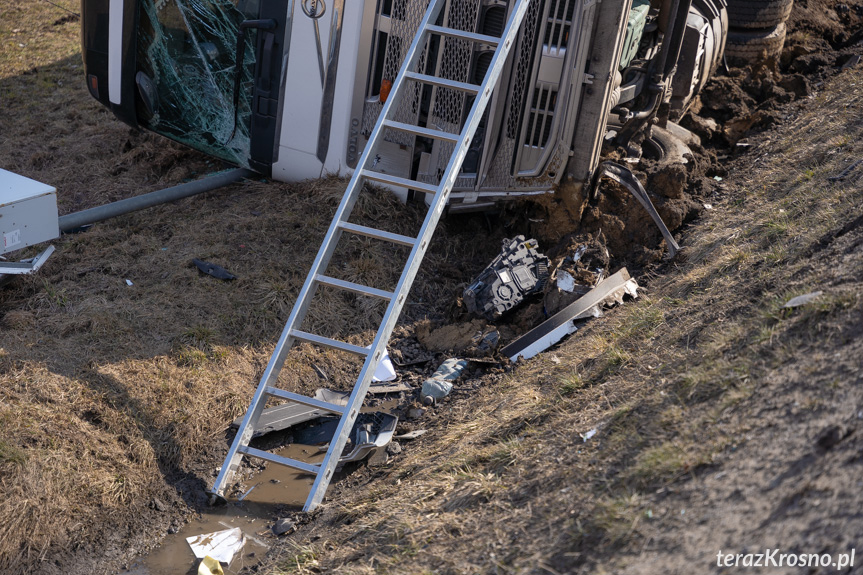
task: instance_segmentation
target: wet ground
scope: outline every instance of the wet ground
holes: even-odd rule
[[[314,476],[275,465],[269,465],[266,469],[255,475],[246,491],[237,499],[232,498],[224,505],[211,507],[203,511],[199,518],[188,523],[176,533],[166,536],[161,545],[148,554],[139,558],[126,570],[121,572],[126,575],[176,575],[182,573],[197,573],[199,561],[194,555],[186,538],[228,529],[241,528],[247,542],[229,565],[222,565],[226,575],[237,575],[245,569],[257,564],[271,547],[277,537],[273,531],[274,517],[292,510],[301,510],[314,480]],[[275,451],[276,454],[310,463],[321,463],[325,453],[316,446],[297,444],[289,444]]]

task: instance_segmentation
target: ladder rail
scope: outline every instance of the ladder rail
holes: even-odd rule
[[[442,214],[448,197],[468,150],[470,142],[477,128],[505,62],[528,7],[530,0],[519,0],[515,9],[510,15],[501,38],[502,49],[496,51],[470,112],[469,119],[463,128],[453,154],[447,166],[446,177],[441,183],[433,199],[414,246],[394,292],[395,297],[390,301],[372,345],[372,350],[365,362],[349,400],[346,416],[342,418],[335,433],[335,439],[330,446],[304,506],[304,511],[311,511],[322,501],[330,479],[347,440],[347,433],[352,427],[358,410],[356,405],[363,402],[379,359],[382,355],[422,261],[431,238]],[[430,5],[420,29],[425,32],[416,36],[411,48],[416,49],[419,39],[427,37],[430,17],[435,18]],[[386,117],[382,111],[375,126],[376,131],[381,128]],[[398,74],[402,79],[407,70],[404,65]],[[433,0],[433,4],[443,4],[444,0]]]
[[[362,172],[368,164],[372,153],[372,145],[382,131],[382,119],[386,117],[397,98],[390,96],[385,103],[378,120],[348,185],[305,281],[300,291],[284,328],[252,399],[253,408],[248,410],[242,421],[211,491],[218,497],[223,497],[227,483],[238,468],[242,457],[239,448],[250,441],[256,424],[265,406],[266,387],[274,386],[294,339],[290,333],[301,324],[307,313],[317,286],[316,276],[324,272],[336,248],[342,232],[341,222],[346,222],[359,197],[357,188],[362,185]],[[416,35],[407,53],[391,92],[392,96],[397,96],[403,83],[404,73],[418,62],[421,52],[417,47],[422,43],[424,48],[427,33]],[[443,0],[432,0],[418,30],[425,30],[428,24],[436,19],[443,5]],[[341,423],[337,431],[341,434]]]
[[[330,445],[304,506],[304,511],[311,511],[322,501],[341,454],[347,442],[347,436],[358,414],[358,406],[364,399],[389,335],[385,339],[381,338],[384,330],[379,329],[358,377],[358,381],[351,393],[345,415],[340,420]],[[431,0],[429,5],[398,73],[390,94],[381,111],[352,177],[348,189],[353,194],[356,182],[362,179],[362,175],[372,155],[374,146],[384,129],[384,124],[394,104],[398,100],[404,86],[406,73],[418,62],[421,54],[420,45],[425,46],[428,35],[427,27],[436,20],[445,4],[445,0]],[[386,324],[396,305],[400,311],[405,296],[402,292],[404,271],[394,292],[395,296],[389,302],[382,321]],[[422,241],[418,241],[413,244],[409,258],[414,256]]]

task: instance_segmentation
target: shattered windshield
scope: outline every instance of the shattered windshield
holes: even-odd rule
[[[140,4],[136,82],[141,100],[138,116],[145,127],[206,153],[238,165],[248,167],[250,102],[252,94],[252,74],[254,67],[253,31],[247,31],[245,37],[246,47],[240,74],[239,96],[235,102],[236,59],[239,28],[253,2],[242,0],[142,0]]]

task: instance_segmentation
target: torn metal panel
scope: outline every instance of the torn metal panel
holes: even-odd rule
[[[320,417],[329,415],[330,413],[297,403],[287,403],[265,409],[262,413],[254,430],[252,437],[258,437],[276,431],[283,430]],[[244,416],[240,416],[231,423],[231,428],[239,428]]]
[[[680,248],[653,205],[646,191],[640,182],[628,168],[613,162],[603,162],[597,171],[597,181],[605,176],[609,177],[625,187],[637,200],[648,213],[657,226],[666,242],[670,257],[674,257]]]
[[[545,350],[576,330],[575,321],[582,319],[602,316],[602,306],[622,303],[624,294],[637,297],[637,282],[630,277],[625,267],[601,282],[589,292],[529,332],[503,348],[502,353],[513,361],[523,358],[528,359]]]

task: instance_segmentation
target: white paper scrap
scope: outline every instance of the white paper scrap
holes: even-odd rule
[[[240,550],[244,546],[246,539],[240,527],[185,538],[197,558],[202,559],[207,555],[220,562],[230,564],[233,558]]]
[[[567,272],[563,270],[559,270],[557,274],[557,285],[558,289],[570,293],[572,292],[575,286],[575,281],[573,276]]]
[[[372,379],[373,382],[388,381],[392,381],[396,379],[397,375],[392,362],[388,353],[386,350],[376,369]],[[370,350],[371,345],[365,347]]]

